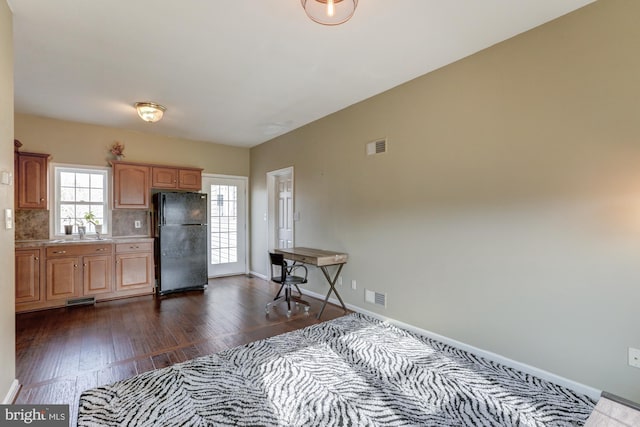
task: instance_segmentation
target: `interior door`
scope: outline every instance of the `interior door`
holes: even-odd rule
[[[208,235],[209,245],[208,256],[209,260],[208,275],[211,277],[240,274],[245,274],[247,270],[246,259],[247,259],[246,226],[247,217],[246,198],[247,179],[243,177],[221,177],[203,175],[203,192],[209,193],[209,231]]]
[[[277,248],[293,248],[293,180],[291,174],[277,176],[276,182],[276,193],[277,201],[276,205],[277,231]]]

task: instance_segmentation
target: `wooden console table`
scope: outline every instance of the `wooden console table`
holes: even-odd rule
[[[275,253],[282,254],[287,259],[319,267],[323,273],[330,287],[317,318],[319,319],[323,312],[330,296],[333,291],[346,312],[347,309],[336,288],[335,285],[341,271],[348,258],[347,254],[324,250],[301,247],[295,247],[284,249],[275,249]],[[338,268],[332,278],[326,267],[335,265]]]

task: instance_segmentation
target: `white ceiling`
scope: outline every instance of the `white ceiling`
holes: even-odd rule
[[[594,1],[582,0],[361,0],[351,21],[336,27],[321,26],[308,19],[298,0],[8,0],[14,15],[15,73],[15,108],[16,112],[246,147],[254,146],[511,37]],[[153,101],[167,106],[164,119],[155,125],[140,121],[132,105],[137,101]]]

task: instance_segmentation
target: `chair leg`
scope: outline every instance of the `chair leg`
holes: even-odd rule
[[[283,283],[280,287],[280,288],[275,298],[274,297],[274,301],[278,299],[279,298],[282,291],[285,286]]]
[[[291,304],[292,300],[295,304],[303,304],[305,313],[308,313],[310,308],[309,303],[301,298],[302,294],[299,289],[297,285],[294,284],[300,294],[300,296],[293,295],[292,285],[282,285],[279,291],[274,300],[265,305],[265,311],[268,315],[271,307],[286,300],[287,304],[287,317],[290,317],[292,312],[291,308]],[[284,295],[281,294],[284,287]]]

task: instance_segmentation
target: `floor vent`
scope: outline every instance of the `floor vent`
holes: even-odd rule
[[[379,154],[386,153],[387,149],[387,142],[386,137],[385,139],[381,139],[379,140],[373,141],[367,144],[367,155],[374,155]]]
[[[73,306],[86,305],[91,305],[95,304],[95,297],[88,297],[84,298],[69,299],[65,302],[67,307]]]
[[[386,309],[386,301],[387,297],[386,293],[383,293],[372,291],[365,289],[365,302],[367,302],[385,307]]]

